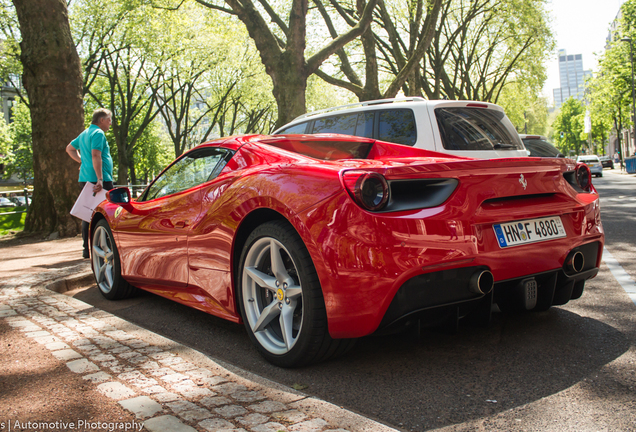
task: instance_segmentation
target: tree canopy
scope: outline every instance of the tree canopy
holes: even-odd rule
[[[592,130],[594,137],[607,136],[610,129],[614,129],[617,137],[619,153],[621,160],[633,154],[636,149],[627,147],[622,141],[622,129],[634,125],[631,117],[632,107],[632,67],[630,55],[630,43],[621,40],[629,37],[636,45],[636,0],[627,0],[621,7],[622,16],[619,26],[612,36],[612,41],[599,60],[599,68],[594,78],[589,81],[588,86],[590,105],[592,116]]]
[[[571,97],[562,104],[559,114],[552,125],[555,131],[554,140],[555,145],[566,155],[580,155],[588,135],[584,131],[585,105],[579,100]]]
[[[80,60],[81,93],[87,116],[95,107],[107,107],[113,112],[113,127],[107,135],[116,165],[116,184],[148,183],[167,161],[209,138],[240,133],[266,133],[311,109],[319,109],[355,101],[412,94],[429,98],[474,99],[502,103],[519,132],[540,133],[545,130],[545,102],[536,96],[545,78],[544,60],[554,45],[545,10],[546,0],[338,0],[257,0],[79,0],[69,3],[68,18],[72,40]],[[20,44],[24,34],[10,3],[6,3],[0,15],[0,28],[4,37],[0,71],[2,79],[21,90],[19,77],[23,72],[24,48]],[[21,91],[25,108],[34,101]],[[41,169],[34,150],[35,170]],[[54,16],[60,22],[67,18]]]

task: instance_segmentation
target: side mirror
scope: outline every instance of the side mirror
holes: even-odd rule
[[[110,203],[119,204],[127,204],[131,202],[131,195],[130,190],[126,187],[119,187],[106,192],[106,198]]]

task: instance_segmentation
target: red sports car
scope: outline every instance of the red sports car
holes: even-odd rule
[[[588,167],[568,159],[528,158],[476,160],[363,138],[336,135],[236,136],[202,144],[178,158],[153,181],[138,199],[132,199],[128,188],[113,189],[94,213],[91,225],[92,266],[100,291],[109,299],[125,298],[140,288],[244,325],[262,356],[278,366],[293,367],[323,360],[348,350],[354,338],[415,324],[455,322],[463,318],[489,322],[493,302],[503,310],[544,310],[580,297],[586,281],[598,273],[604,241],[598,194],[592,185]]]

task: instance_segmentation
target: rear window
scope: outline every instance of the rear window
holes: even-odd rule
[[[583,162],[587,163],[592,162],[596,162],[596,163],[600,162],[599,158],[596,156],[581,156],[578,158],[578,162]]]
[[[490,109],[461,107],[435,108],[435,113],[444,149],[453,151],[472,150],[524,150],[523,145],[515,129],[503,112]]]

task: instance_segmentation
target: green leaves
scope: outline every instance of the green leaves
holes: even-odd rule
[[[24,181],[33,178],[33,159],[31,129],[31,119],[28,107],[23,103],[17,102],[12,106],[13,121],[10,125],[6,125],[4,118],[0,118],[0,154],[4,154],[4,172],[1,174],[6,178],[15,175],[20,179]]]
[[[192,1],[183,2],[131,0],[123,2],[112,0],[81,0],[73,3],[72,18],[74,32],[84,67],[84,91],[92,107],[103,106],[114,112],[111,150],[118,163],[118,182],[141,180],[151,180],[158,164],[166,163],[159,155],[179,155],[189,148],[215,136],[248,132],[269,132],[275,112],[271,81],[267,76],[243,24],[228,14],[203,7]]]
[[[545,63],[554,46],[554,39],[549,24],[545,2],[541,0],[479,0],[468,2],[452,0],[445,3],[441,24],[432,48],[428,53],[425,73],[424,90],[428,97],[433,99],[445,96],[451,99],[481,100],[497,103],[503,88],[509,83],[518,83],[538,95],[546,78]]]
[[[599,66],[596,75],[587,83],[592,119],[592,136],[604,140],[612,128],[619,131],[633,123],[631,118],[632,106],[632,66],[630,56],[630,43],[620,40],[626,38],[631,38],[636,50],[636,0],[627,0],[621,7],[622,18],[618,29],[612,31],[612,41],[599,60]],[[620,142],[622,133],[616,134]]]
[[[573,154],[578,155],[582,153],[582,148],[588,135],[584,132],[584,121],[586,109],[583,102],[571,97],[562,104],[559,114],[553,123],[554,135],[554,143],[564,154],[568,155]]]
[[[503,107],[507,115],[519,133],[535,134],[547,136],[548,118],[548,103],[546,99],[542,97],[531,87],[522,82],[511,82],[504,86],[497,103]]]

